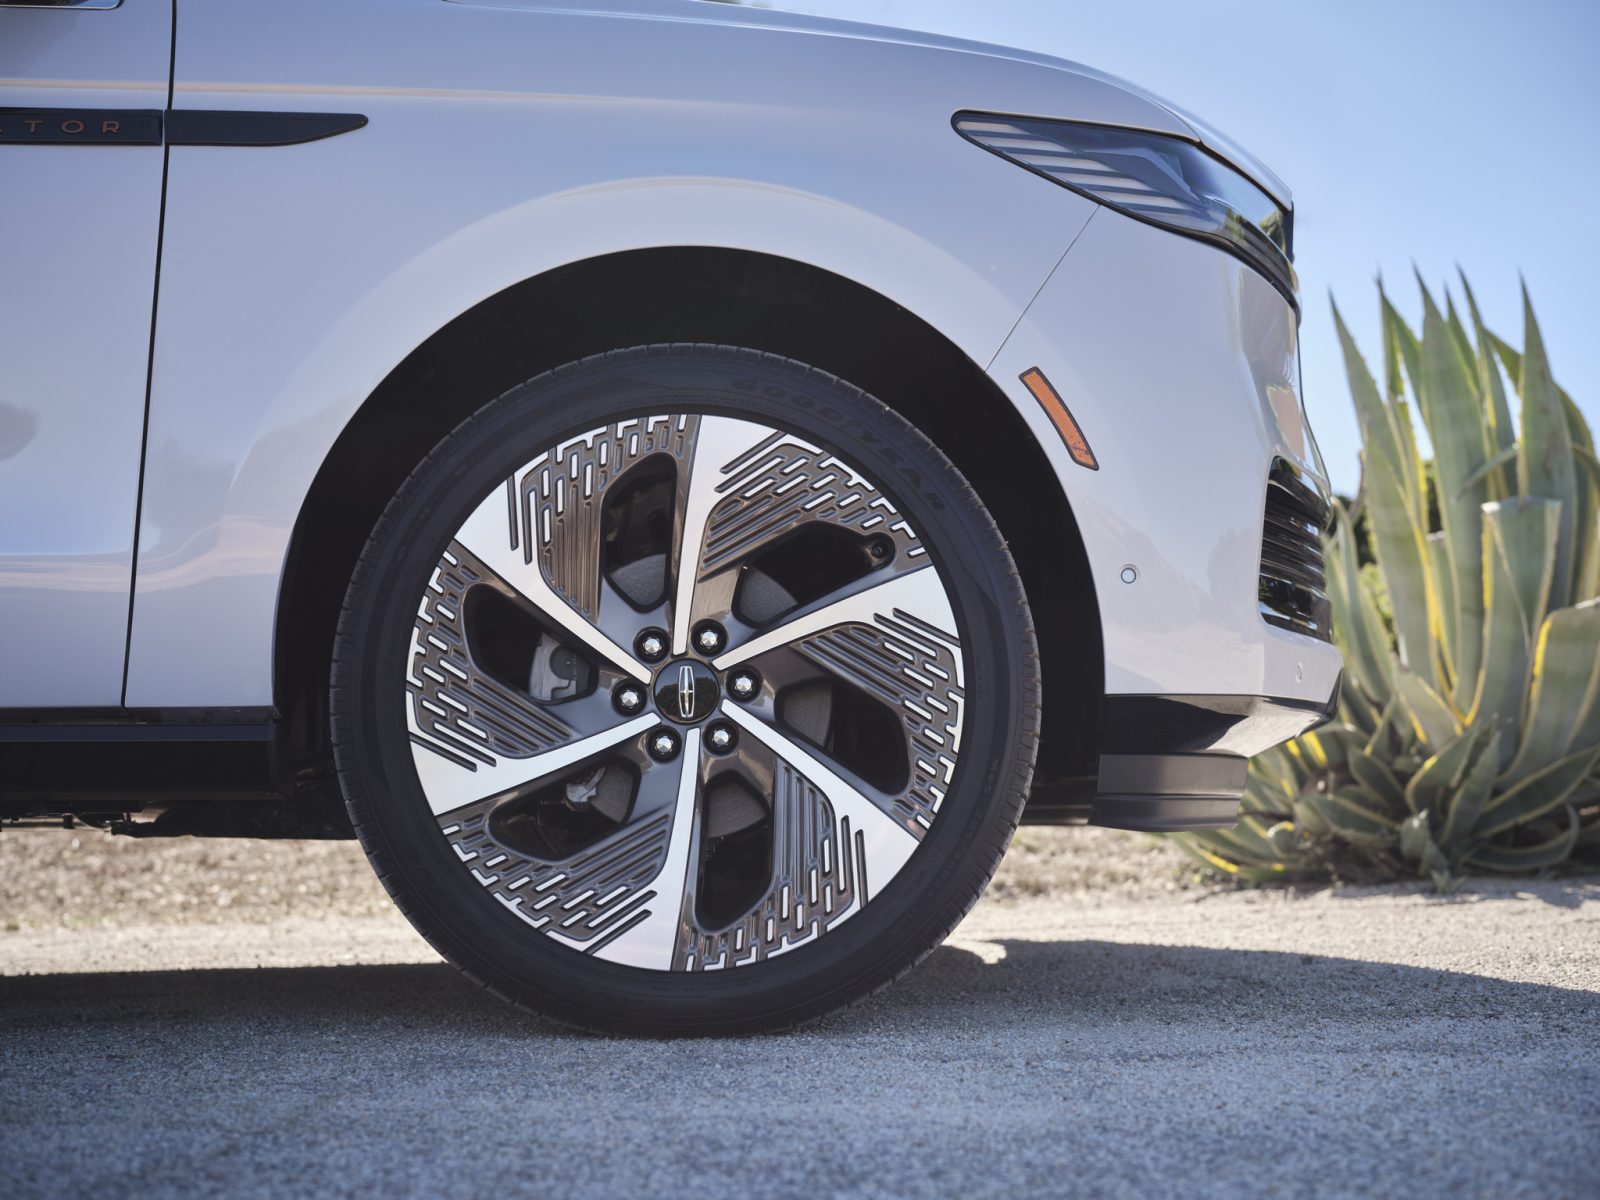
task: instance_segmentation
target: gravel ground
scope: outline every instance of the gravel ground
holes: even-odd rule
[[[1600,879],[1474,884],[1447,900],[1415,888],[1233,893],[1201,886],[1158,841],[1103,831],[1025,830],[994,889],[946,945],[899,985],[807,1031],[756,1040],[629,1042],[576,1035],[505,1007],[462,982],[395,916],[350,844],[134,843],[86,833],[0,833],[0,1196],[439,1195],[475,1190],[565,1196],[1151,1196],[1595,1196],[1600,1132]]]
[[[299,916],[388,916],[393,907],[354,842],[282,842],[229,839],[132,839],[82,827],[72,831],[23,827],[0,832],[0,931],[126,927],[136,925],[257,923]],[[988,892],[990,899],[1083,893],[1099,898],[1175,891],[1202,886],[1188,863],[1158,838],[1112,830],[1032,828],[1020,830]]]

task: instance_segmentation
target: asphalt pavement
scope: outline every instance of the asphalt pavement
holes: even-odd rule
[[[1600,880],[1486,886],[1444,900],[1413,890],[1013,898],[982,903],[949,943],[895,987],[806,1031],[759,1039],[646,1042],[583,1036],[513,1010],[464,983],[393,915],[301,915],[269,922],[10,930],[0,936],[0,1196],[232,1196],[847,1197],[1216,1196],[1596,1197],[1600,1189]]]

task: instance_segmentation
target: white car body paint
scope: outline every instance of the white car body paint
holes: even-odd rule
[[[69,329],[25,318],[5,334],[22,354],[0,368],[1,399],[25,414],[102,414],[90,436],[55,468],[46,521],[18,541],[16,473],[0,471],[8,540],[0,542],[0,607],[41,627],[66,603],[92,605],[67,670],[42,638],[11,639],[0,662],[0,707],[263,708],[273,704],[275,619],[290,538],[317,470],[345,425],[397,364],[451,320],[508,287],[564,265],[637,248],[720,246],[799,260],[850,279],[918,315],[991,375],[1040,441],[1081,525],[1100,601],[1110,693],[1245,694],[1324,702],[1339,668],[1333,647],[1265,625],[1254,603],[1265,475],[1274,453],[1294,457],[1326,485],[1297,400],[1294,311],[1265,281],[1225,252],[1123,218],[964,142],[949,123],[964,108],[1125,125],[1229,146],[1144,92],[1088,69],[1019,51],[689,0],[540,3],[535,0],[277,0],[270,5],[178,0],[172,108],[363,113],[370,123],[353,134],[285,147],[170,147],[131,626],[127,617],[133,493],[142,420],[137,353],[149,326],[125,316],[153,281],[153,152],[0,147],[0,164],[27,163],[15,204],[89,216],[89,170],[131,172],[99,184],[132,196],[97,290],[118,300],[104,357],[85,357]],[[157,21],[165,0],[128,0],[111,12],[0,9],[0,104],[158,105],[167,66],[156,38],[136,68],[122,65],[90,22]],[[1076,467],[1017,375],[1035,365],[1060,389],[1102,463],[1098,473]],[[11,32],[48,19],[71,23],[57,54],[20,55]],[[54,401],[37,364],[56,361],[74,373],[74,398]],[[65,80],[132,80],[87,98]],[[25,272],[44,271],[48,247],[18,250]],[[1284,201],[1284,186],[1258,167],[1254,178]],[[16,464],[47,451],[44,432]],[[62,55],[82,52],[83,71],[62,66]]]
[[[1274,456],[1290,460],[1327,491],[1326,473],[1300,405],[1295,313],[1273,286],[1241,261],[1108,210],[1096,214],[990,366],[991,377],[1013,397],[1055,467],[1084,539],[1101,612],[1108,694],[1242,694],[1325,700],[1332,692],[1342,664],[1336,647],[1269,625],[1259,616],[1257,586],[1267,476]],[[1042,368],[1088,437],[1101,468],[1079,469],[1019,377],[1031,367]],[[1123,582],[1129,565],[1137,578]]]
[[[0,239],[0,293],[7,303],[0,324],[0,614],[9,632],[0,647],[0,707],[116,706],[121,699],[162,186],[162,150],[158,144],[89,149],[10,141],[28,135],[25,116],[0,115],[0,204],[7,235]],[[168,99],[171,5],[139,2],[111,11],[0,10],[0,108],[160,110]]]

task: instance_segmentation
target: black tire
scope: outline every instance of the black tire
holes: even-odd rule
[[[769,354],[721,346],[678,344],[639,347],[584,359],[533,379],[486,405],[438,444],[390,501],[358,561],[337,630],[331,685],[332,731],[339,777],[361,845],[399,908],[433,947],[480,985],[515,1004],[583,1028],[633,1034],[740,1033],[787,1028],[853,1002],[897,979],[944,939],[975,902],[1007,848],[1029,789],[1039,726],[1039,667],[1029,608],[1006,545],[975,492],[935,446],[879,400],[824,372]],[[543,936],[486,889],[442,832],[411,759],[407,679],[419,598],[467,515],[523,466],[569,437],[649,412],[733,416],[794,434],[849,464],[877,486],[921,536],[958,625],[966,688],[959,754],[937,813],[898,872],[855,913],[789,953],[717,971],[652,970],[598,959]]]

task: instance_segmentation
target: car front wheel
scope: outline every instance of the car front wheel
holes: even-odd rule
[[[801,363],[727,346],[647,346],[583,360],[534,379],[487,405],[442,441],[390,501],[354,572],[336,641],[332,694],[335,753],[354,824],[378,874],[419,932],[475,980],[514,1002],[583,1027],[634,1033],[736,1032],[786,1027],[851,1002],[901,975],[949,933],[986,885],[1015,827],[1030,779],[1038,724],[1038,666],[1027,602],[1003,541],[975,493],[936,447],[873,396]]]

